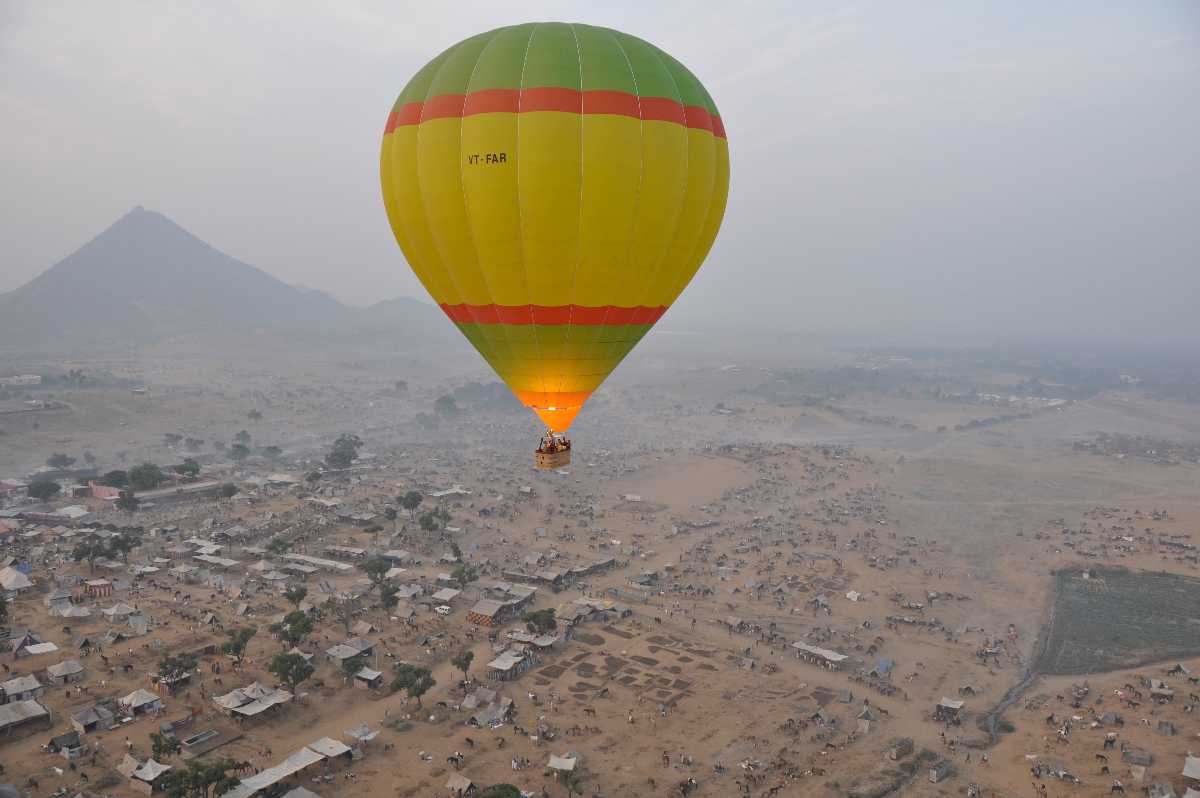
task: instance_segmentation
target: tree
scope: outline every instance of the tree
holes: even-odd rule
[[[305,479],[310,485],[314,484],[321,479],[322,473],[318,470],[312,470],[305,475]]]
[[[140,505],[140,500],[131,492],[126,492],[121,493],[115,502],[115,506],[119,509],[132,513],[136,511]]]
[[[505,783],[491,785],[478,794],[477,798],[522,798],[523,794],[519,788],[513,785]]]
[[[419,522],[421,529],[427,532],[432,532],[438,530],[440,527],[437,516],[433,513],[425,513],[420,517]]]
[[[86,464],[91,467],[95,465],[97,461],[96,455],[89,450],[84,450],[82,454],[83,459]]]
[[[341,669],[344,679],[348,682],[353,679],[356,674],[362,669],[363,665],[360,656],[355,656],[342,660],[341,665]]]
[[[91,533],[74,546],[71,557],[77,562],[86,561],[89,565],[89,572],[94,573],[95,564],[97,560],[109,556],[110,550],[107,544],[96,533]]]
[[[263,416],[262,412],[256,408],[249,410],[247,415],[250,420],[256,422],[262,420]]]
[[[391,570],[391,562],[382,556],[375,556],[359,563],[358,568],[365,574],[372,584],[372,588],[378,588],[386,578],[386,574]]]
[[[43,479],[39,479],[30,483],[27,488],[27,495],[40,501],[45,501],[58,494],[61,490],[61,485],[53,480]]]
[[[2,593],[0,593],[0,625],[7,624],[9,615],[6,595]]]
[[[275,634],[287,645],[293,647],[298,646],[313,629],[312,619],[304,612],[297,610],[287,614],[282,621],[271,626],[271,631]]]
[[[333,468],[343,469],[349,467],[358,456],[359,449],[363,446],[363,442],[358,436],[344,432],[336,440],[332,446],[330,452],[325,459],[326,464]]]
[[[399,588],[393,585],[386,583],[380,586],[380,604],[385,609],[393,609],[399,602],[398,596]]]
[[[268,666],[268,670],[288,686],[290,692],[295,693],[298,686],[312,676],[315,669],[301,654],[288,653],[276,654]]]
[[[463,673],[464,681],[468,676],[468,672],[474,658],[474,653],[469,649],[464,649],[450,661],[452,665]]]
[[[240,463],[250,456],[251,451],[249,447],[242,443],[238,442],[233,444],[229,449],[229,453],[233,460]]]
[[[59,470],[68,468],[76,462],[76,458],[67,455],[63,453],[54,453],[46,461],[48,466]]]
[[[394,389],[396,393],[403,393],[407,392],[408,386],[407,382],[404,380],[397,380],[394,384]]]
[[[415,513],[417,509],[423,501],[423,496],[420,492],[413,490],[406,493],[398,499],[399,504],[410,513],[410,519],[415,517]]]
[[[285,554],[290,550],[291,544],[286,540],[282,538],[273,538],[266,546],[268,553],[278,556]]]
[[[526,623],[528,632],[539,634],[546,634],[556,629],[556,623],[554,615],[554,610],[550,608],[526,613],[521,618]]]
[[[185,447],[187,451],[194,453],[200,452],[205,440],[193,437],[187,437],[184,442]]]
[[[437,415],[445,417],[449,417],[457,415],[460,411],[454,398],[449,395],[444,395],[437,398],[434,403],[434,410]]]
[[[152,758],[159,762],[163,762],[172,755],[180,753],[182,746],[178,738],[173,735],[167,735],[157,732],[152,732],[150,736],[152,744]]]
[[[477,580],[478,575],[475,569],[471,566],[467,564],[461,564],[454,568],[451,574],[452,578],[459,584],[461,588],[465,588],[469,583]]]
[[[150,462],[145,462],[130,469],[128,473],[130,484],[135,490],[143,491],[155,489],[166,480],[166,476],[158,465]]]
[[[257,629],[252,627],[241,627],[227,630],[228,641],[222,645],[222,651],[233,656],[237,664],[241,665],[245,655],[246,648],[250,640],[255,636]]]
[[[286,600],[298,609],[300,604],[306,597],[308,593],[307,588],[301,585],[296,585],[285,589],[284,596]]]
[[[461,562],[463,558],[463,553],[459,544],[455,541],[450,541],[450,546],[452,554],[456,560]]]
[[[238,768],[238,764],[227,758],[210,763],[206,763],[196,759],[189,760],[185,766],[172,768],[160,780],[166,798],[216,798],[230,791],[240,783],[239,779],[228,774]]]
[[[183,462],[172,467],[172,470],[176,473],[189,478],[194,478],[198,476],[201,470],[199,462],[193,458],[185,458]]]
[[[243,429],[236,433],[234,437],[235,442],[243,445],[248,446],[251,441],[251,434],[247,431]]]
[[[354,616],[360,608],[360,603],[358,598],[346,595],[334,603],[333,610],[335,615],[341,623],[345,631],[348,633],[353,623]]]
[[[437,684],[429,668],[405,663],[397,663],[394,668],[394,676],[391,686],[393,692],[405,690],[409,698],[415,698],[419,707],[421,706],[420,697]]]
[[[557,773],[557,781],[568,790],[568,798],[572,798],[575,794],[583,795],[583,780],[582,776],[578,770],[559,770]]]
[[[169,447],[173,447],[179,444],[183,440],[183,436],[178,433],[165,433],[163,437],[165,445]]]
[[[100,480],[101,484],[111,487],[118,488],[124,488],[129,486],[129,477],[127,472],[123,470],[111,470],[103,475]]]
[[[142,539],[136,532],[128,531],[123,531],[110,538],[107,545],[110,554],[116,555],[117,554],[121,555],[123,562],[128,566],[128,556],[131,551],[142,544]],[[130,496],[134,502],[134,509],[136,509],[138,499],[134,497]],[[117,500],[119,505],[121,500]]]
[[[197,662],[196,658],[189,654],[165,654],[160,658],[157,668],[157,674],[159,678],[168,682],[175,682],[190,674],[195,670]]]
[[[397,509],[393,507],[387,507],[384,511],[385,518],[393,524],[393,534],[396,530],[396,522],[398,515]]]
[[[283,451],[279,446],[274,445],[270,445],[260,449],[260,454],[273,463],[278,461],[282,457]]]
[[[224,498],[231,498],[239,492],[238,487],[233,483],[225,483],[221,485],[219,492],[220,496]]]

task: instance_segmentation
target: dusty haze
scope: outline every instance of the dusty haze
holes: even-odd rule
[[[693,4],[456,4],[344,3],[322,8],[283,3],[212,3],[172,9],[161,3],[98,4],[0,2],[0,261],[0,292],[17,288],[139,203],[163,211],[215,246],[290,283],[316,287],[356,305],[395,295],[424,296],[390,236],[377,189],[377,149],[386,112],[410,74],[441,49],[479,30],[533,18],[575,20],[627,29],[678,56],[710,87],[726,121],[732,152],[732,192],[725,225],[709,262],[673,314],[676,324],[716,319],[744,327],[935,337],[1074,334],[1131,342],[1189,338],[1200,332],[1193,299],[1200,294],[1200,155],[1200,9],[1192,2],[1096,3],[919,4],[728,3],[698,11]]]

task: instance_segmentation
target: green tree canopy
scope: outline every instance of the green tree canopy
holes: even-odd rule
[[[251,453],[249,446],[240,442],[235,442],[229,449],[229,453],[232,459],[237,462],[241,462],[248,458]]]
[[[474,653],[469,649],[465,649],[451,659],[451,664],[462,672],[465,680],[467,678],[469,669],[474,659]]]
[[[235,776],[229,774],[239,766],[233,760],[226,758],[208,763],[195,759],[189,760],[186,765],[174,767],[160,778],[160,782],[166,798],[217,798],[235,788],[240,782]]]
[[[152,758],[159,762],[163,762],[173,754],[177,754],[181,751],[182,747],[181,743],[178,738],[173,735],[168,735],[157,732],[152,732],[150,736],[152,747]]]
[[[226,635],[229,639],[222,645],[222,651],[233,656],[239,665],[243,661],[248,643],[255,635],[258,629],[251,627],[227,629]]]
[[[110,470],[103,475],[100,480],[101,484],[112,487],[119,488],[124,488],[129,486],[129,476],[127,472],[123,470]]]
[[[193,458],[185,458],[183,462],[172,467],[172,470],[176,473],[189,478],[194,478],[198,476],[201,470],[199,462]]]
[[[124,492],[115,500],[115,505],[118,509],[132,513],[136,511],[140,505],[140,501],[132,492]]]
[[[453,396],[448,395],[444,395],[437,398],[434,403],[434,410],[437,415],[449,417],[457,415],[460,411]]]
[[[53,480],[43,479],[38,479],[30,483],[27,488],[27,495],[40,501],[45,501],[58,494],[61,490],[61,485]]]
[[[523,615],[522,619],[526,624],[529,632],[537,634],[546,634],[556,629],[555,615],[554,610],[549,608],[541,610],[529,612]]]
[[[150,462],[145,462],[130,469],[128,473],[130,484],[135,490],[143,491],[155,489],[166,480],[166,476],[158,465]]]
[[[390,561],[381,556],[374,556],[358,563],[358,567],[368,578],[374,587],[379,587],[385,579],[388,572],[392,568]]]
[[[248,445],[251,440],[251,434],[247,431],[243,429],[236,433],[234,437],[235,442],[244,445]]]
[[[197,662],[196,658],[189,654],[165,654],[160,658],[157,668],[157,674],[159,678],[171,682],[176,681],[189,674],[195,670]]]
[[[413,490],[405,493],[398,499],[399,505],[410,512],[410,518],[415,517],[415,510],[419,507],[423,500],[423,495],[417,491]]]
[[[287,588],[284,593],[285,599],[294,606],[298,608],[301,602],[305,599],[308,594],[307,588],[302,585],[294,585]]]
[[[293,647],[297,646],[313,631],[313,623],[311,619],[306,613],[297,610],[287,614],[281,622],[272,625],[270,629],[275,634],[286,644]]]
[[[76,463],[76,458],[69,456],[64,453],[54,453],[46,461],[47,465],[56,469],[65,469]]]
[[[299,685],[311,677],[314,672],[314,668],[301,654],[286,653],[276,654],[269,664],[268,670],[288,686],[289,690],[294,693]]]
[[[287,540],[280,538],[274,538],[269,541],[266,547],[267,551],[272,554],[278,556],[286,553],[290,550],[291,545]]]
[[[393,692],[405,690],[409,698],[416,699],[418,706],[421,706],[421,697],[437,684],[430,669],[426,667],[413,665],[408,663],[397,663],[394,668],[394,676],[391,686]]]
[[[349,467],[358,456],[359,451],[363,444],[362,440],[356,435],[344,433],[337,438],[325,460],[326,464],[333,468],[343,469]]]
[[[109,538],[107,545],[110,554],[121,556],[123,561],[127,566],[129,553],[142,544],[142,538],[136,531],[124,530]],[[118,500],[118,504],[128,496],[135,502],[133,510],[137,507],[137,498],[127,495]]]
[[[221,485],[219,492],[222,498],[231,498],[236,495],[239,491],[238,487],[233,483],[225,483]]]
[[[89,571],[94,573],[95,563],[100,559],[108,557],[112,553],[107,543],[93,532],[89,534],[77,543],[72,550],[72,558],[77,562],[87,562],[89,566]]]
[[[522,793],[519,788],[511,784],[502,783],[489,786],[479,793],[478,798],[522,798]]]

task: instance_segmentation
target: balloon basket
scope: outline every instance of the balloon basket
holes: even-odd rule
[[[554,452],[549,452],[535,451],[534,455],[535,459],[535,465],[538,470],[554,470],[568,466],[571,462],[571,450],[567,449]]]

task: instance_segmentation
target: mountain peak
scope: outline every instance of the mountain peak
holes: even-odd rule
[[[45,344],[53,342],[145,341],[180,333],[295,325],[340,317],[347,309],[327,295],[297,290],[266,273],[215,249],[163,214],[136,206],[85,245],[22,287],[0,297],[0,339],[20,345]]]

